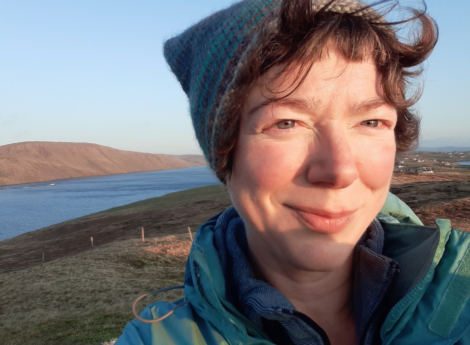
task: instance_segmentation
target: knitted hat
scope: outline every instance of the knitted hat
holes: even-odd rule
[[[228,110],[234,102],[241,102],[234,97],[235,91],[239,86],[239,76],[242,69],[249,65],[253,50],[257,46],[261,31],[275,33],[278,29],[278,14],[282,0],[244,0],[214,14],[188,29],[181,34],[167,41],[164,46],[164,55],[169,65],[189,99],[191,117],[196,137],[210,167],[221,181],[225,182],[218,170],[221,158],[216,153],[223,141],[229,139],[239,121]],[[365,5],[355,0],[312,0],[313,11],[321,10],[342,13],[348,13],[359,16],[369,16],[375,19],[382,20],[371,8],[363,9]]]

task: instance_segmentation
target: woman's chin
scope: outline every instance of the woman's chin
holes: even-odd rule
[[[354,250],[355,244],[339,243],[332,240],[328,241],[316,240],[312,243],[307,243],[303,240],[302,243],[292,243],[289,247],[298,249],[295,250],[285,249],[291,253],[283,257],[290,261],[288,265],[302,271],[319,272],[329,272],[334,271],[343,267],[347,264]]]

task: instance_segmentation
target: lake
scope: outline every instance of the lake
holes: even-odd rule
[[[178,191],[204,186],[217,184],[218,180],[207,167],[193,167],[182,169],[125,174],[107,176],[61,180],[0,187],[0,240],[13,237],[34,230],[65,221],[111,208],[154,197]],[[49,186],[52,182],[56,186]]]
[[[460,165],[470,165],[470,161],[464,161],[462,162],[456,162]]]

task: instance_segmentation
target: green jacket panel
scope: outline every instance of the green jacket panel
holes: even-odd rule
[[[431,262],[422,279],[392,308],[381,329],[381,336],[384,344],[398,344],[402,345],[411,344],[454,344],[469,332],[470,316],[470,233],[450,228],[450,222],[446,220],[437,220],[440,230],[440,238]]]
[[[421,222],[409,208],[391,193],[382,212],[378,217],[386,231],[401,237],[404,245],[397,248],[389,248],[392,259],[394,255],[402,261],[401,265],[411,264],[416,253],[424,252],[430,257],[424,259],[423,273],[391,310],[381,328],[381,336],[384,344],[400,345],[413,344],[447,344],[470,345],[470,234],[450,227],[450,221],[438,220],[439,232],[431,228],[420,226]],[[216,222],[212,219],[200,226],[197,232],[188,261],[192,282],[185,284],[185,299],[191,303],[179,309],[159,323],[148,324],[135,320],[128,324],[115,345],[164,344],[253,344],[264,345],[273,344],[263,332],[225,299],[225,282],[218,255],[213,245],[213,234],[212,229]],[[147,307],[140,316],[146,319],[160,318],[178,305],[164,302],[158,302]],[[411,236],[402,236],[402,230],[407,231]],[[423,243],[432,250],[422,250]]]
[[[159,322],[150,324],[135,320],[130,323],[126,326],[125,331],[116,344],[149,345],[165,344],[170,345],[193,344],[199,345],[208,344],[229,344],[220,333],[213,327],[211,323],[201,318],[195,313],[190,305],[177,309],[168,317]],[[158,302],[147,307],[140,315],[143,319],[158,319],[177,307],[177,303]]]

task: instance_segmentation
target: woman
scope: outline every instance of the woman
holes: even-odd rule
[[[470,344],[470,262],[470,235],[451,227],[447,220],[437,220],[438,228],[424,227],[411,210],[394,196],[388,194],[396,152],[409,150],[417,142],[420,122],[410,109],[417,99],[407,89],[409,78],[419,75],[419,66],[430,54],[437,40],[437,28],[431,18],[415,9],[409,22],[419,21],[421,27],[410,44],[397,39],[394,27],[374,10],[389,3],[384,1],[371,7],[354,0],[244,0],[207,18],[165,44],[166,59],[189,98],[193,123],[198,140],[210,166],[229,191],[234,206],[200,226],[188,259],[184,285],[185,298],[173,304],[160,302],[146,308],[139,318],[128,325],[116,344]]]

